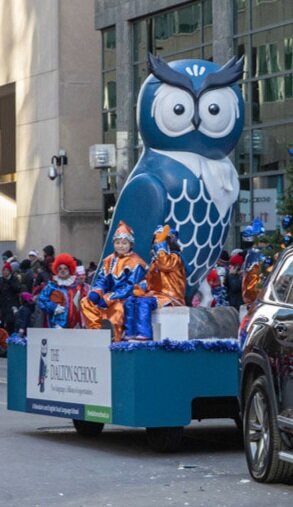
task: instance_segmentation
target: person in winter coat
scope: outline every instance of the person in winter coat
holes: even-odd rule
[[[76,275],[76,263],[72,256],[67,253],[61,253],[55,259],[52,266],[52,270],[54,274],[53,279],[49,281],[47,285],[42,290],[37,300],[37,304],[43,312],[47,313],[48,321],[49,328],[71,328],[80,327],[81,323],[80,306],[80,300],[86,294],[82,286],[79,282]]]
[[[239,311],[240,306],[243,304],[242,293],[242,273],[241,269],[244,261],[244,257],[239,254],[231,256],[229,263],[229,271],[227,275],[225,280],[225,284],[227,288],[228,294],[229,305],[235,307]]]
[[[15,315],[15,332],[22,336],[27,336],[27,328],[32,327],[34,323],[33,316],[35,309],[35,305],[32,294],[28,292],[21,292],[20,297],[21,305]]]
[[[20,283],[17,277],[13,272],[12,268],[10,264],[6,262],[2,268],[2,277],[0,277],[0,317],[2,322],[2,326],[7,330],[8,334],[12,334],[14,330],[15,318],[15,313],[19,306],[19,295],[21,291]]]
[[[18,276],[19,279],[21,284],[21,288],[22,292],[32,292],[33,284],[33,273],[31,269],[31,263],[29,259],[25,259],[21,261]]]
[[[101,329],[104,320],[109,320],[114,328],[114,341],[120,341],[122,336],[124,317],[123,301],[133,293],[133,289],[135,285],[142,280],[145,275],[147,266],[143,259],[136,254],[133,250],[134,236],[133,230],[124,222],[120,221],[113,237],[114,252],[105,258],[99,271],[92,285],[92,288],[87,297],[83,299],[81,303],[83,317],[86,328],[97,329]]]
[[[43,260],[41,264],[41,268],[38,272],[34,278],[33,295],[37,296],[46,285],[48,281],[52,279],[54,273],[53,272],[52,268],[55,258],[55,251],[53,245],[48,245],[43,248]]]

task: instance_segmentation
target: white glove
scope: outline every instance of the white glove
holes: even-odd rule
[[[65,307],[59,304],[58,303],[55,309],[54,314],[57,315],[64,313],[65,309]]]

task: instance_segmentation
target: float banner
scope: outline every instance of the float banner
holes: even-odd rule
[[[96,422],[111,423],[112,417],[111,382],[111,353],[109,349],[111,339],[109,330],[59,329],[41,329],[33,328],[28,330],[27,353],[27,410],[34,413],[85,420]]]

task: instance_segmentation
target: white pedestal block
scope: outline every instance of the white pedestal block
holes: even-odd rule
[[[190,308],[186,306],[179,306],[173,307],[169,306],[156,310],[152,314],[152,319],[154,339],[155,341],[159,341],[167,338],[180,341],[188,340],[189,331],[190,313]]]

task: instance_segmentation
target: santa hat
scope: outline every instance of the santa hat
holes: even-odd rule
[[[244,260],[242,255],[237,254],[232,256],[231,255],[230,262],[229,260],[230,265],[235,266],[242,266]]]
[[[12,267],[10,263],[8,262],[6,262],[3,264],[2,271],[5,269],[9,270],[11,274],[12,272]]]
[[[58,267],[62,264],[66,265],[69,269],[71,275],[74,275],[76,272],[76,262],[72,256],[67,253],[62,253],[58,255],[57,256],[52,265],[52,270],[54,274],[57,274]]]
[[[123,221],[120,221],[116,230],[113,236],[113,242],[117,239],[127,239],[130,243],[134,243],[134,230]]]

